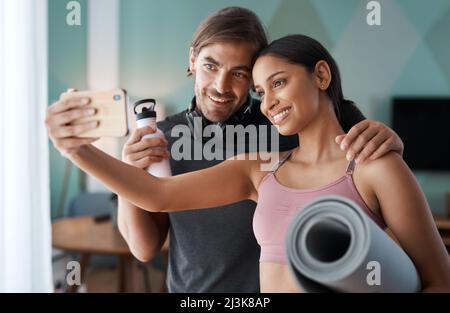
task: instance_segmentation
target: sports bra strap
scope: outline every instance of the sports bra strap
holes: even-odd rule
[[[356,160],[353,160],[349,162],[346,172],[347,175],[352,175],[356,164],[355,161]]]
[[[291,150],[276,164],[274,166],[271,171],[274,172],[276,172],[289,158],[293,152],[293,150]],[[356,165],[355,160],[351,160],[353,161],[350,161],[347,167],[346,172],[347,175],[352,175],[354,171],[354,169]]]
[[[291,155],[293,152],[293,150],[289,151],[277,164],[275,164],[271,171],[274,172],[276,172],[284,163]]]

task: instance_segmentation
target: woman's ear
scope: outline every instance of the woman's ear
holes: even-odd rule
[[[194,52],[194,48],[192,47],[190,47],[189,52],[189,64],[188,73],[191,74],[195,73],[195,67],[196,57]]]
[[[317,63],[315,67],[315,76],[317,87],[321,90],[326,91],[331,82],[332,77],[331,76],[331,72],[329,66],[327,62],[323,60],[322,60],[318,62]]]

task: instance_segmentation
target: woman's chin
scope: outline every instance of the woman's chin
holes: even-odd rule
[[[297,133],[293,131],[289,131],[281,130],[281,129],[277,127],[278,129],[278,133],[279,131],[280,135],[285,136],[291,136],[297,134]]]
[[[294,135],[298,133],[293,127],[289,127],[288,125],[283,125],[284,124],[280,125],[274,125],[277,129],[279,133],[283,136],[289,136]]]

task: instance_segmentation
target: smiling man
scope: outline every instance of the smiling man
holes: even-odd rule
[[[241,108],[245,101],[247,101],[250,84],[252,58],[254,53],[248,53],[257,49],[253,44],[245,42],[221,42],[208,45],[197,51],[192,46],[190,49],[190,73],[195,73],[195,91],[197,110],[202,113],[205,118],[214,123],[226,121]]]
[[[228,7],[211,14],[199,27],[193,37],[190,49],[188,74],[195,79],[194,98],[189,103],[188,109],[168,117],[157,126],[164,131],[167,141],[155,138],[140,140],[145,134],[155,132],[149,128],[141,128],[133,131],[123,149],[122,161],[142,169],[169,156],[173,176],[210,167],[219,163],[223,159],[185,159],[177,161],[167,152],[178,138],[171,136],[172,130],[181,124],[193,130],[196,119],[201,119],[203,128],[209,125],[226,126],[268,126],[272,124],[260,111],[260,103],[248,95],[252,86],[251,71],[257,53],[267,45],[266,34],[257,16],[250,10],[237,7]],[[141,261],[147,261],[159,251],[169,233],[170,239],[167,285],[170,292],[259,292],[259,247],[253,234],[252,223],[256,202],[248,200],[204,210],[169,213],[150,213],[119,197],[119,228],[134,255]],[[381,123],[366,120],[354,106],[349,105],[341,113],[341,124],[347,136],[336,140],[342,148],[348,150],[348,157],[358,156],[363,159],[370,156],[376,158],[392,150],[402,152],[403,144],[395,133]],[[80,99],[79,104],[72,103],[69,107],[63,102],[54,103],[48,110],[47,121],[50,136],[56,148],[64,155],[78,154],[83,145],[90,145],[89,139],[76,139],[77,134],[85,130],[81,127],[68,132],[66,128],[71,127],[68,118],[61,119],[61,115],[70,115],[73,120],[85,112]],[[279,145],[267,145],[272,152],[290,150],[298,146],[297,136],[287,137],[279,136]],[[191,142],[199,141],[202,145],[211,138],[195,137],[192,130]],[[74,115],[73,110],[80,112]]]

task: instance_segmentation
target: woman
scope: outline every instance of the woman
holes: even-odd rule
[[[390,153],[372,162],[354,164],[346,160],[345,153],[334,143],[334,138],[344,133],[339,123],[340,111],[349,102],[343,99],[338,68],[329,53],[316,41],[301,34],[282,38],[274,42],[261,52],[253,69],[255,90],[262,100],[261,110],[278,128],[282,135],[299,134],[300,147],[282,155],[281,160],[271,172],[261,171],[263,161],[252,155],[244,160],[228,160],[214,167],[199,171],[167,178],[156,178],[143,171],[120,162],[91,146],[87,146],[69,158],[81,168],[101,180],[112,190],[143,209],[154,212],[171,212],[196,208],[205,208],[222,205],[246,199],[258,201],[254,219],[255,234],[261,246],[260,279],[262,292],[293,292],[300,291],[287,267],[284,254],[284,237],[288,223],[298,210],[313,198],[326,194],[340,194],[357,202],[377,224],[390,230],[416,265],[422,280],[423,291],[450,291],[450,261],[436,228],[425,198],[408,167],[398,155]]]

